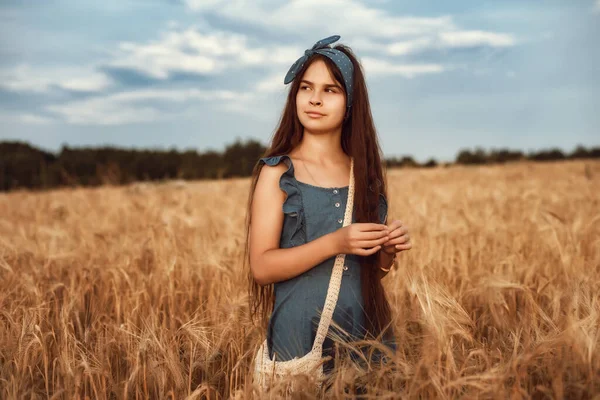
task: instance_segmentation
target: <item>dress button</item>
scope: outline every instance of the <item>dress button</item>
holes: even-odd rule
[[[342,223],[344,221],[342,219],[338,219],[338,223]]]
[[[344,265],[343,268],[346,272],[348,269],[347,265]]]
[[[337,194],[338,192],[337,188],[336,190],[335,188],[333,191],[334,194]]]
[[[336,204],[335,202],[335,207],[340,207],[340,203],[338,201]]]

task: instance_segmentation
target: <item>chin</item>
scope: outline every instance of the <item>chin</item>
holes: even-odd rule
[[[301,122],[303,127],[310,130],[314,132],[325,131],[330,131],[336,128],[335,126],[332,126],[328,124],[323,124],[313,121],[309,121],[306,123],[302,123],[302,120]]]
[[[316,131],[327,131],[334,130],[340,127],[341,123],[337,125],[333,124],[329,121],[322,121],[318,119],[303,118],[299,120],[303,127]]]

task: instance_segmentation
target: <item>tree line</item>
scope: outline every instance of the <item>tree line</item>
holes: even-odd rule
[[[221,179],[250,176],[257,161],[268,150],[260,142],[253,140],[242,141],[238,138],[233,144],[227,146],[223,152],[213,151],[199,152],[195,150],[178,151],[174,150],[147,150],[125,149],[114,147],[88,147],[74,148],[64,145],[57,154],[45,151],[20,141],[0,141],[0,191],[7,191],[20,188],[37,189],[45,189],[68,186],[96,186],[104,184],[120,185],[138,181]],[[526,154],[520,151],[505,149],[494,149],[487,151],[481,148],[460,150],[453,163],[442,163],[444,167],[453,164],[474,165],[491,164],[522,160],[543,161],[589,158],[600,158],[600,146],[589,149],[579,145],[572,153],[565,153],[558,148],[531,152]],[[413,167],[428,168],[438,166],[438,162],[433,158],[423,163],[418,163],[410,156],[385,158],[384,163],[388,168]]]

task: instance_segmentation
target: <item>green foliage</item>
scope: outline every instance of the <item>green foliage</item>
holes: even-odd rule
[[[266,150],[267,149],[258,142],[250,140],[244,144],[238,137],[235,143],[229,146],[227,146],[223,155],[223,162],[225,166],[225,172],[223,177],[227,178],[232,177],[243,177],[250,176],[256,163]]]
[[[105,184],[119,185],[139,181],[158,181],[172,179],[194,180],[199,179],[219,179],[250,176],[257,161],[267,150],[260,142],[252,139],[244,141],[238,138],[233,144],[227,146],[222,153],[212,150],[201,153],[194,150],[179,152],[175,150],[147,150],[125,149],[113,147],[83,148],[71,148],[65,145],[57,155],[38,149],[24,142],[14,141],[0,142],[0,192],[20,188],[43,189],[65,186],[95,186]],[[580,145],[570,154],[564,154],[559,148],[530,152],[526,155],[521,152],[507,149],[493,149],[488,152],[481,148],[460,150],[455,160],[455,164],[474,165],[501,163],[520,160],[546,161],[581,158],[600,158],[600,147],[588,149]],[[437,167],[439,162],[432,158],[421,165],[410,156],[406,156],[388,158],[383,161],[386,168],[407,167]]]
[[[218,179],[236,176],[246,176],[250,174],[256,161],[267,149],[258,142],[250,140],[244,143],[238,140],[223,153],[211,150],[200,154],[194,150],[177,151],[124,149],[112,147],[83,148],[71,148],[64,145],[57,155],[42,151],[22,142],[0,142],[0,191],[22,188],[42,189],[65,186],[95,186],[103,184],[125,184],[136,181],[158,181],[172,179]]]
[[[456,163],[461,164],[485,164],[488,158],[484,149],[476,148],[474,152],[472,152],[469,150],[461,150],[458,155],[456,159]]]
[[[472,151],[468,149],[461,149],[455,160],[455,164],[473,165],[503,163],[513,161],[525,160],[538,161],[552,161],[568,159],[600,158],[600,147],[596,147],[589,150],[580,145],[570,154],[566,154],[558,148],[546,149],[538,151],[531,151],[527,154],[517,150],[503,149],[492,149],[489,153],[479,147]]]
[[[401,158],[397,158],[395,157],[384,160],[384,164],[389,168],[400,167],[417,167],[420,165],[410,156],[404,156]]]

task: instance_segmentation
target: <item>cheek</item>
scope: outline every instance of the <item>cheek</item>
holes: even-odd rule
[[[305,104],[305,100],[304,102],[302,96],[299,92],[296,96],[295,100],[296,104],[296,110],[298,111],[302,109],[300,108],[303,108]]]
[[[306,102],[309,96],[306,94],[309,92],[305,91],[299,90],[296,95],[296,100],[297,104],[301,103]]]
[[[341,94],[336,96],[335,101],[336,107],[340,109],[344,109],[346,104],[345,95]]]
[[[340,115],[343,117],[345,113],[345,108],[346,104],[345,99],[343,96],[341,96],[335,100],[335,113],[336,115]]]

